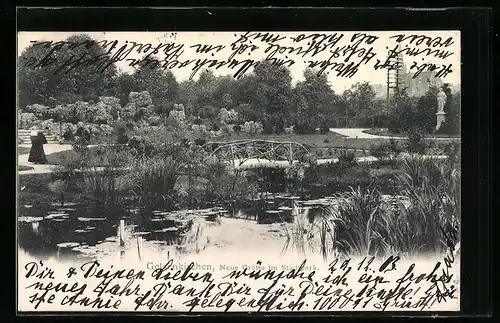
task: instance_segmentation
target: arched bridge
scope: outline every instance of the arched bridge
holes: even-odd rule
[[[305,156],[309,154],[309,150],[301,144],[296,142],[290,142],[266,140],[247,139],[239,140],[225,142],[211,142],[204,144],[210,153],[210,157],[219,159],[219,160],[233,164],[235,168],[272,167],[289,167],[295,162],[302,160]]]

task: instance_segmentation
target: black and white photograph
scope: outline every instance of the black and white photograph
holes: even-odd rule
[[[461,49],[460,30],[313,31],[199,31],[86,31],[76,32],[17,32],[17,210],[18,310],[30,312],[75,312],[84,311],[141,312],[460,311],[461,181]]]

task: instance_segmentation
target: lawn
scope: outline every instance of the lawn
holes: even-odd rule
[[[66,163],[68,161],[77,156],[76,152],[72,150],[66,150],[68,151],[63,151],[50,154],[47,155],[48,164],[53,165],[62,165]],[[103,157],[92,154],[91,160],[91,164],[97,166],[106,166],[107,163],[106,160],[103,160]],[[92,150],[96,149],[98,147],[90,147],[89,149],[92,153]]]
[[[388,136],[399,137],[403,138],[407,136],[406,134],[396,133],[391,132],[387,129],[383,128],[375,128],[371,129],[365,130],[363,132],[368,134],[384,136]],[[460,135],[437,134],[436,134],[430,134],[426,136],[429,138],[460,138]]]
[[[351,138],[332,132],[325,134],[292,134],[272,135],[260,134],[256,135],[242,134],[234,134],[228,135],[218,138],[210,138],[209,142],[224,142],[228,141],[248,139],[265,140],[285,142],[296,142],[301,144],[313,151],[322,148],[340,148],[363,149],[369,149],[370,145],[378,140],[379,141],[383,141],[376,139],[361,139]]]

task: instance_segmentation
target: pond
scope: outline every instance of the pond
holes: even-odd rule
[[[18,243],[21,250],[33,256],[43,259],[53,257],[71,259],[77,258],[88,259],[95,259],[123,253],[127,250],[140,254],[143,246],[177,256],[194,251],[198,253],[209,244],[221,246],[228,245],[240,245],[260,243],[263,238],[268,243],[278,242],[285,245],[285,226],[292,229],[300,215],[303,225],[312,225],[321,213],[324,206],[334,206],[338,204],[335,197],[325,197],[312,200],[302,200],[297,196],[273,194],[264,194],[262,198],[238,202],[211,208],[194,210],[165,211],[157,210],[146,216],[138,209],[100,211],[92,207],[67,203],[63,206],[53,204],[45,211],[30,205],[20,206],[18,222]]]

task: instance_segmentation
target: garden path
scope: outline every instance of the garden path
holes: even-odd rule
[[[52,172],[55,165],[43,164],[35,164],[28,162],[29,153],[25,154],[19,154],[18,157],[17,164],[25,166],[33,167],[33,169],[28,170],[18,171],[19,174],[37,174],[48,173]],[[73,145],[67,144],[44,144],[44,150],[46,155],[63,151],[71,150]],[[28,144],[22,144],[18,146],[20,147],[30,148],[32,146]]]
[[[406,139],[406,137],[384,136],[380,135],[376,135],[365,133],[366,130],[370,130],[370,128],[330,128],[329,130],[331,131],[347,137],[347,138],[366,139]],[[434,137],[433,136],[432,140],[445,140],[456,139],[458,138]]]

